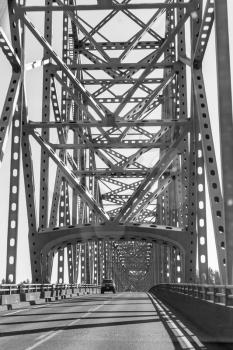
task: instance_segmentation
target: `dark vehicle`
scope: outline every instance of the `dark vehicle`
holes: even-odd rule
[[[116,291],[115,284],[112,279],[103,279],[101,286],[101,294],[102,294],[106,291],[112,291],[115,295]]]

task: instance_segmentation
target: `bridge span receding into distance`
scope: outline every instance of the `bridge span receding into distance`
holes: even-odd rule
[[[8,0],[0,3],[0,72],[1,76],[0,99],[0,243],[1,247],[0,266],[0,349],[69,349],[75,347],[86,349],[211,349],[233,349],[233,125],[231,79],[231,46],[232,24],[228,19],[233,12],[232,0],[36,0]],[[117,294],[102,293],[101,285],[107,279],[113,280]]]

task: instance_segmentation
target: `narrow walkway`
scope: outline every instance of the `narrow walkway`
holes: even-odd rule
[[[114,294],[107,293],[103,295],[90,295],[34,307],[22,310],[3,312],[0,317],[0,350],[14,349],[21,350],[30,350],[34,349],[41,350],[51,349],[62,350],[80,349],[85,350],[154,350],[207,349],[182,323],[178,324],[160,302],[152,300],[144,293],[126,293]]]

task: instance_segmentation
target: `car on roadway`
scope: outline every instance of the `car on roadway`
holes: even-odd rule
[[[104,294],[105,291],[112,291],[115,295],[116,291],[116,287],[114,281],[111,279],[104,279],[102,280],[101,289],[101,294]]]

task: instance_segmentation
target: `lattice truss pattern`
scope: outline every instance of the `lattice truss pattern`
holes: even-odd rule
[[[224,63],[219,61],[218,74],[225,73],[225,79],[219,79],[219,116],[231,113],[231,92],[229,86],[230,71],[227,65],[227,39],[224,15],[226,1],[176,0],[153,1],[119,0],[53,0],[35,1],[8,0],[11,40],[0,30],[0,45],[13,70],[1,117],[0,142],[2,161],[10,127],[12,132],[7,265],[7,281],[15,283],[16,275],[20,165],[21,154],[26,196],[32,276],[34,282],[47,282],[51,280],[54,254],[58,253],[58,283],[64,282],[64,252],[67,251],[69,282],[100,283],[103,277],[114,278],[119,290],[143,290],[158,282],[195,282],[197,265],[201,281],[207,282],[208,263],[206,217],[206,198],[211,204],[213,223],[221,282],[231,281],[232,271],[232,215],[230,211],[233,203],[232,187],[226,187],[226,183],[232,183],[232,167],[229,161],[224,170],[222,186],[224,197],[221,190],[202,69],[202,63],[214,21],[216,16],[216,58],[220,59],[220,52],[226,52]],[[228,135],[227,158],[232,154],[232,124],[222,123],[221,140]],[[226,93],[230,102],[223,106],[221,102]],[[226,37],[224,44],[221,36]]]

